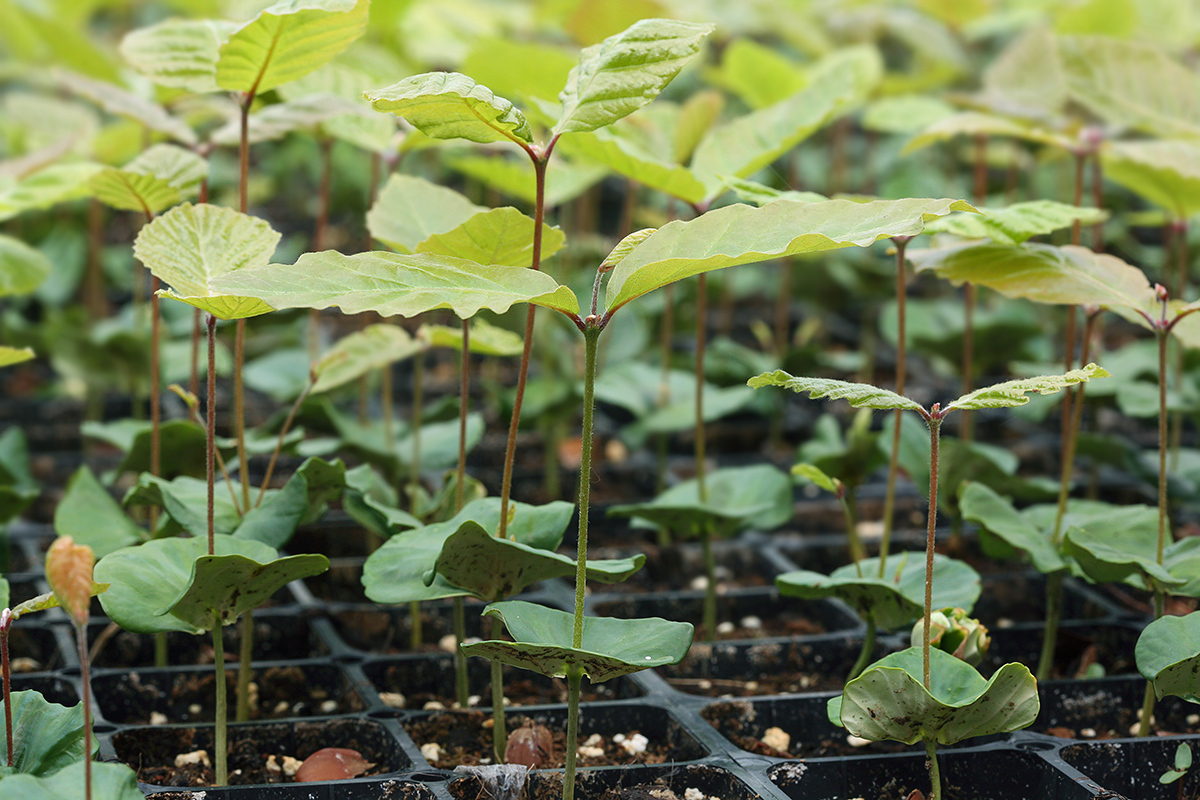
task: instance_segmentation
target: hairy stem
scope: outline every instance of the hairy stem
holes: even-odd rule
[[[238,319],[235,325],[234,403],[235,430],[237,443],[238,471],[241,488],[241,508],[250,509],[250,476],[245,443],[245,419],[243,370],[245,354],[246,319]]]
[[[14,760],[14,749],[13,726],[11,703],[11,672],[9,642],[9,637],[11,622],[6,619],[0,627],[0,672],[2,672],[2,687],[4,708],[7,754],[7,765],[12,767]]]
[[[587,325],[583,331],[585,340],[584,391],[582,411],[580,478],[579,482],[577,554],[576,564],[574,616],[573,621],[573,647],[577,649],[582,647],[587,550],[588,544],[591,472],[592,464],[595,383],[598,345],[601,328],[595,325]]]
[[[696,323],[695,381],[695,468],[699,500],[702,504],[707,502],[707,483],[705,426],[703,416],[704,362],[705,358],[707,307],[707,275],[702,273],[698,276],[697,289],[697,319]]]
[[[580,696],[583,672],[575,667],[568,671],[567,677],[568,685],[568,720],[566,742],[564,783],[563,790],[563,800],[574,800],[576,770],[576,757],[578,741]]]
[[[931,783],[931,789],[930,800],[941,800],[942,795],[940,771],[936,751],[936,740],[928,739],[924,741],[927,757],[926,761]]]
[[[93,726],[92,693],[90,685],[90,673],[87,646],[86,623],[75,622],[75,630],[80,661],[83,695],[82,702],[83,706],[84,726],[85,800],[92,800],[92,769],[93,758],[92,754]],[[10,730],[9,735],[10,748],[12,739]]]

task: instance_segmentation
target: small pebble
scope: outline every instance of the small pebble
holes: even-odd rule
[[[438,642],[438,648],[446,652],[455,653],[457,646],[457,640],[453,634],[449,634],[440,638]]]
[[[769,747],[782,752],[787,752],[790,746],[790,734],[778,727],[771,727],[766,730],[760,740]]]
[[[321,713],[326,714],[332,714],[336,712],[338,708],[338,703],[334,700],[327,700],[321,703],[320,708]]]
[[[175,757],[174,764],[177,769],[194,764],[201,764],[209,767],[211,763],[206,750],[201,749],[195,751],[179,754]]]
[[[688,787],[684,793],[684,800],[705,800],[706,797],[703,792],[693,787]]]
[[[753,630],[761,629],[763,626],[762,620],[758,617],[753,615],[748,615],[740,620],[740,627]]]
[[[744,688],[750,692],[757,691],[759,685],[757,681],[750,680],[745,683]]]
[[[269,755],[266,761],[265,768],[268,773],[282,773],[282,768],[277,761],[275,755]]]
[[[847,738],[847,744],[856,748],[865,746],[871,743],[871,740],[858,737],[848,733]]]
[[[289,705],[287,701],[281,700],[276,705],[274,709],[274,713],[278,715],[286,714],[289,708]]]
[[[441,752],[440,746],[436,743],[428,743],[420,746],[420,754],[431,764],[436,764],[440,758]]]
[[[635,756],[644,753],[648,745],[648,738],[639,733],[635,733],[630,736],[625,738],[619,742],[620,746],[628,753]]]
[[[706,576],[698,576],[693,578],[689,585],[691,590],[700,591],[707,589],[708,581]]]
[[[1200,723],[1200,714],[1190,714],[1186,717],[1186,721],[1189,726],[1194,726]]]
[[[281,757],[282,759],[282,765],[283,773],[289,777],[293,777],[302,765],[303,761],[290,756],[285,755]]]
[[[1009,628],[1013,626],[1014,624],[1013,620],[1006,618],[999,618],[996,623],[996,627],[1000,629]]]
[[[1079,731],[1081,737],[1086,738],[1095,738],[1097,734],[1096,730],[1093,728],[1084,728]]]
[[[704,690],[708,690],[712,688],[712,682],[706,679],[700,679],[697,684],[698,688]]]
[[[732,634],[737,629],[733,622],[729,621],[725,621],[720,623],[719,623],[716,629],[717,634],[724,635]]]
[[[169,719],[165,713],[155,711],[150,714],[150,725],[164,725],[168,723]]]
[[[441,702],[437,701],[428,701],[423,705],[423,710],[444,710],[445,708]]]
[[[381,701],[390,708],[394,708],[401,709],[406,707],[406,699],[404,695],[398,692],[380,692],[379,695]]]
[[[598,758],[604,756],[604,751],[602,747],[593,747],[584,745],[586,746],[580,746],[577,750],[577,756],[585,758]]]
[[[28,657],[21,657],[10,660],[10,667],[11,671],[21,673],[34,672],[42,670],[42,664],[35,659]]]
[[[468,707],[476,707],[480,705],[482,698],[480,695],[470,695],[468,698]]]
[[[198,703],[194,703],[188,706],[188,711],[191,716],[199,716],[202,712],[202,706]]]
[[[593,747],[600,746],[603,741],[603,737],[599,734],[593,732],[583,744],[583,746]]]

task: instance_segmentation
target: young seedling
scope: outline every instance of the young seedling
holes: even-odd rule
[[[1093,378],[1109,374],[1093,364],[1061,375],[1006,382],[971,392],[943,406],[936,403],[928,409],[904,396],[868,385],[818,378],[798,378],[781,371],[759,375],[748,382],[752,387],[779,386],[808,394],[812,398],[846,399],[855,408],[914,410],[927,424],[930,435],[930,492],[927,525],[921,646],[887,656],[847,684],[842,695],[829,700],[830,721],[847,728],[851,734],[870,740],[893,739],[911,744],[921,741],[925,744],[932,788],[931,800],[941,800],[942,790],[935,745],[953,743],[968,737],[1019,729],[1032,723],[1040,710],[1036,680],[1023,664],[1005,664],[987,681],[972,667],[947,652],[931,648],[939,439],[941,423],[952,411],[1010,407],[1027,404],[1030,391],[1049,395]]]

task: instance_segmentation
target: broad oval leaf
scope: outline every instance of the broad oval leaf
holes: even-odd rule
[[[1187,577],[1174,575],[1157,561],[1157,535],[1158,515],[1156,509],[1143,505],[1133,505],[1114,509],[1112,513],[1102,518],[1091,520],[1081,526],[1074,525],[1066,530],[1063,537],[1064,552],[1077,560],[1088,578],[1098,583],[1113,583],[1126,582],[1139,587],[1147,587],[1147,578],[1153,583],[1169,589],[1187,584]]]
[[[430,137],[440,139],[464,139],[479,143],[511,141],[523,146],[532,141],[531,129],[524,115],[507,100],[497,96],[488,88],[459,73],[433,72],[410,77],[383,89],[365,92],[364,96],[376,110],[396,114]]]
[[[469,333],[469,349],[471,353],[480,355],[508,357],[520,355],[523,349],[523,339],[519,334],[487,322],[481,318],[471,321]],[[463,348],[463,332],[461,326],[422,325],[417,334],[431,347],[445,347],[461,352]]]
[[[488,211],[485,207],[474,204],[458,192],[422,178],[394,173],[388,180],[367,215],[367,226],[373,238],[402,253],[414,253],[419,244],[436,234],[448,232],[461,225],[478,213]]]
[[[559,147],[561,151],[584,160],[596,162],[619,174],[635,180],[642,185],[690,203],[702,203],[706,196],[707,188],[688,167],[664,160],[663,156],[648,151],[630,136],[623,125],[569,137]]]
[[[81,762],[84,755],[84,721],[82,704],[68,707],[47,701],[38,691],[16,691],[10,697],[13,720],[14,759],[12,767],[16,773],[38,777],[52,774],[76,762]],[[4,726],[0,725],[0,750],[7,750],[7,739]],[[7,792],[10,776],[2,778]]]
[[[216,67],[216,82],[221,89],[258,94],[307,75],[329,61],[362,35],[367,25],[370,0],[282,0],[264,9],[256,17],[231,34],[221,46]]]
[[[322,573],[329,568],[329,558],[318,554],[305,554],[274,559],[263,563],[238,554],[200,556],[192,563],[190,578],[180,594],[158,613],[172,615],[193,628],[211,630],[218,620],[222,625],[232,624],[244,613],[254,609],[289,582]]]
[[[193,152],[175,145],[159,144],[149,148],[123,167],[105,169],[91,178],[90,186],[97,199],[114,208],[141,212],[148,216],[156,214],[196,193],[200,184],[208,175],[208,163]]]
[[[895,393],[869,385],[829,379],[796,377],[781,369],[749,379],[748,385],[755,389],[767,386],[778,386],[808,394],[811,399],[824,399],[845,400],[857,408],[912,410],[925,414],[924,408],[919,404]]]
[[[1200,638],[1200,611],[1183,616],[1164,616],[1150,623],[1141,633],[1135,647],[1135,657],[1139,671],[1153,684],[1156,696],[1160,699],[1168,695],[1181,697],[1193,703],[1200,703]]]
[[[894,740],[910,744],[926,740],[950,745],[967,738],[1017,730],[1032,724],[1040,710],[1036,679],[1023,664],[1005,664],[987,681],[972,666],[944,651],[930,651],[931,685],[927,691],[922,683],[922,654],[920,648],[910,648],[885,657],[846,685],[842,695],[829,700],[830,720],[839,720],[851,734],[873,741]]]
[[[953,401],[946,405],[944,410],[976,410],[988,408],[1004,408],[1024,405],[1029,402],[1028,393],[1053,394],[1070,387],[1088,381],[1093,378],[1108,377],[1109,373],[1092,362],[1085,366],[1060,375],[1041,376],[1004,382],[976,390]]]
[[[443,233],[435,233],[417,245],[416,252],[442,255],[490,265],[529,267],[532,263],[534,220],[511,206],[479,211],[454,228]],[[543,261],[557,253],[564,245],[565,235],[561,229],[542,223],[541,257]]]
[[[870,558],[838,568],[828,575],[804,570],[797,570],[776,576],[776,585],[782,595],[807,599],[835,597],[847,603],[864,619],[871,619],[876,626],[885,630],[894,630],[908,626],[924,613],[925,566],[923,553],[895,553],[888,558],[889,570],[879,578],[879,558]],[[980,575],[964,562],[936,554],[934,560],[932,608],[961,608],[970,613],[981,592]]]
[[[214,205],[183,203],[142,228],[134,244],[134,254],[157,277],[173,289],[166,295],[204,309],[225,320],[266,313],[273,308],[258,298],[230,296],[213,288],[219,279],[237,271],[250,270],[267,265],[281,236],[264,220]]]
[[[87,624],[93,585],[92,575],[96,556],[86,544],[76,544],[71,537],[59,535],[47,551],[45,566],[46,579],[59,603],[78,627]]]
[[[51,262],[43,253],[18,239],[0,234],[0,297],[26,295],[32,293],[51,273],[53,269]]]
[[[158,539],[111,553],[96,564],[95,579],[113,584],[101,597],[101,603],[107,615],[125,629],[138,633],[155,633],[169,631],[184,631],[197,634],[206,629],[191,625],[181,619],[160,613],[175,601],[190,581],[192,565],[196,559],[207,554],[207,541],[202,537]],[[271,561],[278,557],[274,549],[257,541],[218,534],[214,538],[215,555],[241,555],[263,563]]]
[[[309,393],[318,394],[345,384],[373,370],[407,358],[423,350],[424,345],[397,325],[378,323],[343,337],[313,365],[312,372],[316,378]]]
[[[141,73],[160,85],[203,94],[217,92],[216,69],[220,46],[237,27],[236,23],[208,20],[169,19],[159,23],[131,31],[121,40],[120,51],[125,60]]]
[[[52,774],[36,776],[21,773],[8,775],[5,779],[4,789],[7,800],[85,800],[85,776],[83,759],[79,759]],[[139,787],[135,773],[128,765],[106,762],[92,763],[91,782],[92,796],[109,800],[144,800],[145,795]]]
[[[471,317],[483,307],[501,314],[516,303],[529,302],[556,310],[573,317],[579,313],[578,302],[574,294],[545,273],[518,267],[482,265],[471,261],[432,254],[406,254],[370,252],[347,256],[335,251],[303,254],[295,265],[272,264],[241,270],[212,281],[215,289],[257,298],[273,308],[324,308],[338,305],[347,315],[372,310],[385,317],[395,315],[410,317],[436,308],[448,308],[461,318]]]
[[[553,137],[572,132],[590,131],[610,124],[651,102],[698,51],[704,39],[716,28],[712,25],[662,19],[641,19],[624,31],[582,50],[579,64],[569,74],[566,85],[560,94],[563,110],[552,132]]]
[[[1108,218],[1108,212],[1101,209],[1082,207],[1046,200],[1020,202],[1003,208],[978,208],[979,214],[955,214],[932,221],[925,227],[928,233],[949,233],[965,238],[988,238],[999,244],[1019,245],[1034,236],[1043,235],[1071,226],[1077,221],[1088,226],[1101,222]]]
[[[919,234],[927,221],[957,211],[973,211],[964,201],[947,199],[906,199],[860,203],[844,200],[807,203],[780,200],[759,208],[739,204],[716,209],[692,220],[670,222],[632,251],[612,273],[606,292],[606,310],[608,314],[644,294],[687,277],[728,267],[805,253],[867,245],[894,236]]]
[[[539,581],[572,576],[576,573],[576,560],[560,553],[507,539],[500,539],[472,520],[467,520],[445,540],[434,567],[436,573],[455,586],[486,602],[501,600],[519,593]],[[616,583],[624,580],[641,568],[645,561],[644,553],[619,559],[587,560],[585,570],[588,579],[604,583]]]
[[[1168,211],[1176,219],[1187,219],[1200,211],[1200,147],[1190,140],[1139,140],[1115,142],[1104,148],[1101,153],[1105,178],[1122,185]]]
[[[963,518],[976,523],[985,530],[1004,540],[1009,545],[1028,554],[1035,568],[1044,575],[1067,568],[1067,562],[1051,542],[1051,531],[1043,530],[1016,510],[1011,503],[984,484],[972,481],[962,489],[959,505]]]
[[[583,672],[593,684],[646,669],[677,663],[687,655],[695,630],[690,623],[674,622],[658,618],[626,619],[584,616],[583,621],[582,647],[573,648],[573,614],[522,601],[506,601],[489,605],[483,613],[502,620],[515,641],[486,641],[462,645],[462,651],[468,655],[477,655],[549,676],[565,677],[568,672]]]

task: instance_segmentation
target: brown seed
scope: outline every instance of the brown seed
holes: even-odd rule
[[[549,762],[552,749],[552,736],[550,730],[540,724],[516,729],[508,738],[505,753],[505,763],[522,765],[532,769],[541,768]]]
[[[295,782],[329,781],[340,780],[357,777],[375,765],[367,762],[359,752],[352,749],[340,748],[325,748],[315,752],[304,760],[294,776]]]

